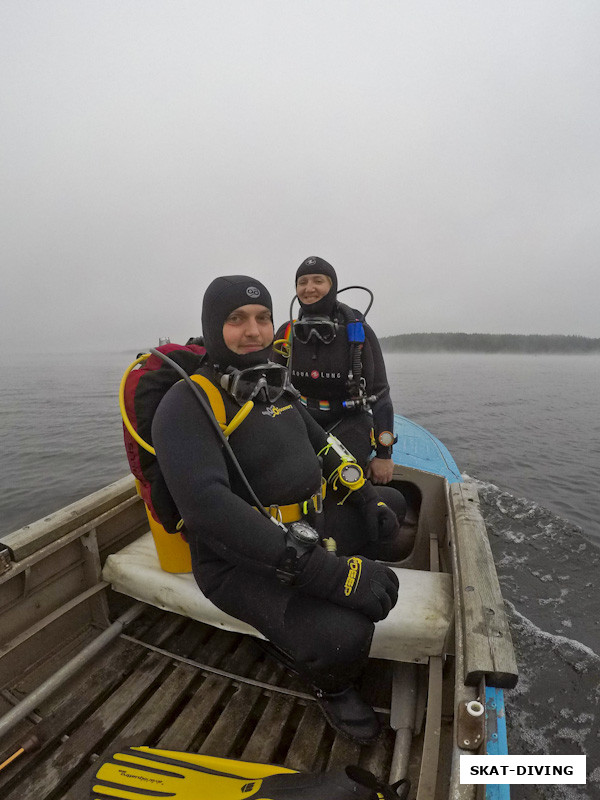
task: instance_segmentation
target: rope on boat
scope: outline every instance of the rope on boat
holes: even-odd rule
[[[198,662],[194,660],[140,640],[127,634],[121,634],[121,638],[167,657],[174,660],[207,672],[238,682],[243,683],[263,689],[310,701],[316,701],[313,695],[260,681]],[[390,715],[390,709],[378,707],[373,708],[378,713],[386,715]]]

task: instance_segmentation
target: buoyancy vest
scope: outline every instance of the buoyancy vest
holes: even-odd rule
[[[171,387],[181,379],[180,373],[153,353],[145,358],[143,366],[133,371],[134,364],[129,367],[126,374],[122,408],[129,423],[151,452],[136,440],[124,422],[123,429],[126,451],[131,471],[136,478],[138,491],[145,503],[151,516],[169,533],[184,532],[181,516],[164,479],[152,445],[152,422],[162,398]],[[214,376],[209,377],[202,368],[205,364],[205,347],[168,344],[155,348],[166,355],[186,371],[190,379],[201,388],[213,414],[226,439],[241,425],[254,406],[253,402],[246,403],[240,408],[238,403],[222,392],[214,382]],[[263,413],[273,417],[293,407],[289,403],[282,408],[271,403]],[[296,502],[293,509],[289,506],[273,506],[288,517],[300,507]],[[239,484],[239,475],[234,468],[229,478],[235,484]],[[325,494],[318,488],[317,495]]]
[[[330,344],[325,344],[313,338],[305,345],[292,338],[291,381],[304,398],[315,398],[324,403],[331,403],[341,407],[341,402],[358,398],[363,391],[362,378],[362,355],[365,338],[364,329],[364,316],[359,312],[341,303],[337,303],[332,317],[338,325],[335,339]],[[289,340],[293,335],[291,323],[286,330],[285,336]]]
[[[140,367],[128,373],[124,389],[124,403],[126,412],[132,425],[143,440],[152,446],[151,427],[155,412],[164,395],[181,377],[178,372],[153,353]],[[124,442],[129,466],[138,483],[138,490],[153,518],[171,534],[178,530],[180,516],[162,475],[156,456],[141,447],[123,424]],[[202,365],[206,351],[204,347],[196,344],[181,345],[171,343],[155,348],[167,355],[190,375]]]

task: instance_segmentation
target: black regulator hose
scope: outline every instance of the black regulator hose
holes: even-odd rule
[[[373,304],[374,300],[374,295],[372,291],[367,287],[357,285],[353,285],[337,290],[336,296],[345,291],[352,289],[358,289],[363,290],[369,294],[370,300],[368,305],[363,315],[366,319],[366,317]],[[294,303],[298,298],[296,293],[292,298],[290,305],[289,316],[289,321],[293,326],[293,307]]]
[[[337,291],[337,295],[345,291],[352,289],[360,289],[366,291],[370,296],[370,301],[363,315],[366,319],[366,317],[373,304],[374,300],[374,294],[369,288],[362,286],[356,285],[345,287]]]
[[[362,370],[362,344],[354,343],[353,346],[352,359],[353,393],[356,397],[359,397],[361,390],[360,381]]]

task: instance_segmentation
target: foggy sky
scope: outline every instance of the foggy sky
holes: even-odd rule
[[[0,257],[1,261],[0,324],[4,349],[142,349],[168,334],[176,342],[200,333],[201,296],[216,275],[242,273],[258,277],[273,290],[276,324],[287,317],[296,268],[306,256],[320,255],[336,267],[340,285],[367,284],[376,294],[369,320],[380,336],[407,332],[560,333],[600,337],[600,46],[600,4],[595,0],[378,1],[364,0],[4,0],[0,5]],[[340,298],[364,310],[367,297],[358,292]]]

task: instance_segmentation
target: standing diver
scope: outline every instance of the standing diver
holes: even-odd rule
[[[183,380],[167,391],[153,417],[152,438],[160,468],[185,525],[191,551],[193,572],[200,589],[218,608],[258,629],[309,685],[331,726],[362,744],[376,740],[380,722],[354,686],[367,662],[375,621],[385,618],[397,600],[398,580],[391,568],[358,555],[339,556],[323,548],[315,528],[323,529],[321,473],[341,499],[348,525],[368,530],[374,540],[397,528],[397,518],[362,475],[361,469],[334,436],[328,436],[299,402],[284,367],[268,361],[273,335],[271,296],[257,279],[239,275],[216,278],[209,286],[203,298],[202,323],[207,359],[192,377],[211,406],[223,405],[227,424],[252,400],[251,410],[230,435],[229,445],[242,472],[236,467],[206,411]]]
[[[273,357],[276,362],[288,365],[291,379],[310,415],[328,432],[332,432],[350,450],[373,484],[389,484],[393,476],[394,414],[383,357],[377,337],[361,313],[338,301],[338,277],[331,264],[319,257],[309,257],[303,261],[296,273],[296,294],[300,304],[299,318],[280,327],[275,336]],[[332,522],[332,534],[344,552],[359,552],[368,556],[395,562],[406,556],[412,546],[414,535],[398,532],[395,540],[377,544],[352,537],[348,538],[344,511],[337,511]],[[379,495],[395,512],[401,524],[406,512],[406,502],[402,494],[394,487],[378,486]],[[331,501],[325,499],[326,511],[330,511]]]

